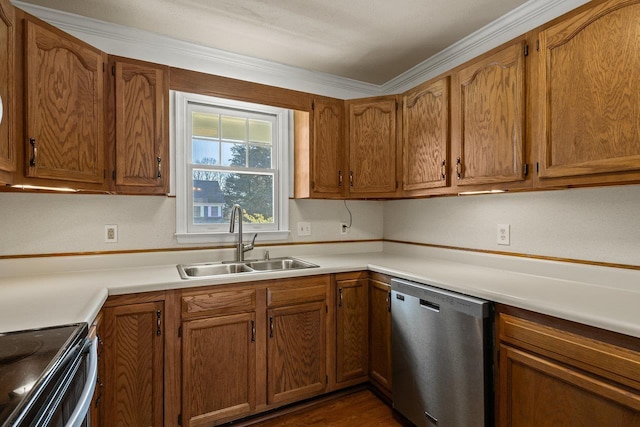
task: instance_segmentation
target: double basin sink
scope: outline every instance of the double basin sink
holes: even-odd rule
[[[182,279],[186,279],[210,277],[225,275],[231,275],[256,272],[264,272],[290,270],[298,269],[315,268],[320,266],[290,257],[284,257],[262,260],[251,260],[236,262],[217,262],[213,263],[181,264],[176,266]]]

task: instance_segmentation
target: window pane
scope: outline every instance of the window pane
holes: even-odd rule
[[[229,223],[230,211],[233,204],[239,204],[243,210],[243,223],[259,223],[274,224],[274,213],[273,188],[274,182],[273,175],[264,175],[222,172],[216,172],[194,169],[193,174],[193,224]]]
[[[222,165],[227,166],[235,166],[246,167],[246,145],[242,144],[238,144],[222,143]]]
[[[233,117],[227,116],[221,116],[222,128],[222,139],[232,140],[237,141],[247,141],[246,128],[246,119],[242,118]]]
[[[272,138],[272,123],[267,121],[255,120],[249,120],[249,141],[254,142],[271,144]]]
[[[249,167],[254,168],[258,168],[271,169],[271,147],[251,146],[249,148]]]
[[[218,132],[219,116],[218,114],[211,114],[200,112],[192,112],[192,133],[194,136],[198,136],[214,138],[218,138],[219,134]]]
[[[209,140],[193,138],[192,141],[192,163],[212,165],[220,165],[220,152],[219,154],[220,143],[215,140]]]

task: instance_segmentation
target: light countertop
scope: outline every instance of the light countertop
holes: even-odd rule
[[[318,265],[318,268],[277,272],[253,273],[185,280],[180,278],[175,264],[150,265],[137,267],[90,269],[65,272],[61,271],[46,274],[0,277],[0,332],[4,332],[79,322],[92,322],[108,296],[113,295],[230,283],[365,270],[382,273],[590,325],[640,338],[640,271],[526,259],[504,256],[477,254],[404,245],[385,245],[384,251],[336,254],[302,255],[297,257]]]

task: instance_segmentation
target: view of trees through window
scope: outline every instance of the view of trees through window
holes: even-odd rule
[[[274,175],[272,153],[272,121],[200,112],[192,112],[192,140],[193,218],[194,224],[211,224],[228,222],[232,205],[239,204],[244,210],[243,220],[246,223],[274,223]]]

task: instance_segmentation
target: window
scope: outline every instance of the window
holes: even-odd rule
[[[234,204],[239,204],[243,211],[243,231],[269,235],[269,240],[288,237],[288,160],[290,135],[289,128],[289,111],[280,108],[186,93],[174,92],[173,97],[175,115],[177,234],[179,242],[212,242],[229,241],[236,238],[229,233],[229,221],[231,209]]]

